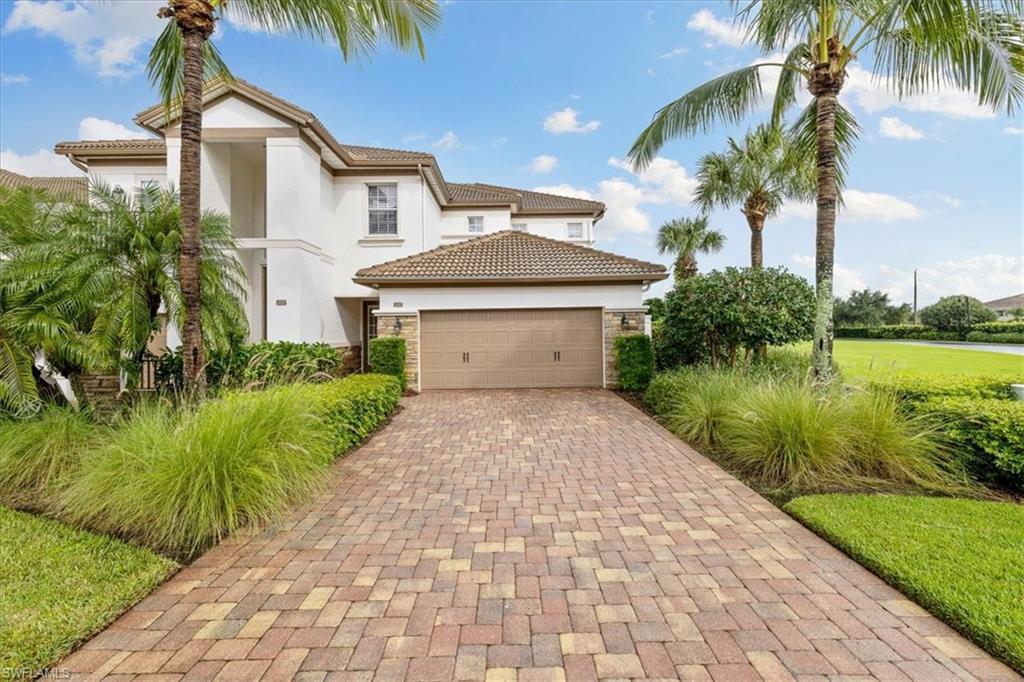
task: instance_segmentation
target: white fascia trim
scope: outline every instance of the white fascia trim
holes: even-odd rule
[[[302,239],[282,239],[260,238],[238,238],[237,241],[241,249],[297,249],[311,254],[316,256],[326,263],[330,264],[334,264],[335,260],[333,256],[325,252],[318,246]]]

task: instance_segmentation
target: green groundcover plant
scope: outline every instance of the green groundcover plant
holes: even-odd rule
[[[864,495],[822,495],[797,498],[786,505],[785,510],[996,656],[1024,672],[1024,543],[1024,504],[920,496]]]
[[[111,537],[74,529],[53,520],[0,508],[0,658],[0,668],[6,679],[30,678],[68,653],[79,643],[98,631],[159,584],[178,567],[175,563],[144,548],[133,546]]]

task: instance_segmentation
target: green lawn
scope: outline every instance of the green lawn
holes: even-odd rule
[[[1001,353],[920,345],[898,342],[837,339],[834,345],[835,358],[845,378],[852,379],[883,376],[893,372],[904,374],[940,374],[1001,375],[1014,380],[1024,380],[1024,356]]]
[[[0,670],[33,671],[53,664],[83,640],[95,633],[144,596],[176,569],[176,564],[147,550],[129,545],[110,537],[77,530],[48,519],[0,508]]]
[[[848,495],[817,495],[798,498],[786,505],[784,509],[892,584],[996,655],[1024,673],[1024,504],[924,497]]]

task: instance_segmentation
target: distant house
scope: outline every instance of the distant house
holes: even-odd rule
[[[1024,309],[1024,293],[1019,294],[989,301],[984,303],[984,305],[998,314],[1000,318],[1007,318],[1011,317],[1011,312],[1020,309]]]
[[[85,199],[88,193],[88,180],[86,175],[58,177],[35,177],[22,175],[5,169],[0,169],[0,187],[9,187],[13,188],[28,187],[45,190],[57,197],[70,197],[76,199]]]

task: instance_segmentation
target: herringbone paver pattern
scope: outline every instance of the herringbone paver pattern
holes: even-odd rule
[[[1016,679],[1014,673],[994,660],[609,392],[538,391],[432,392],[404,400],[404,410],[364,447],[340,463],[330,490],[279,527],[219,546],[190,566],[61,664],[78,674],[151,678],[423,680],[766,679],[876,678],[885,680]]]

